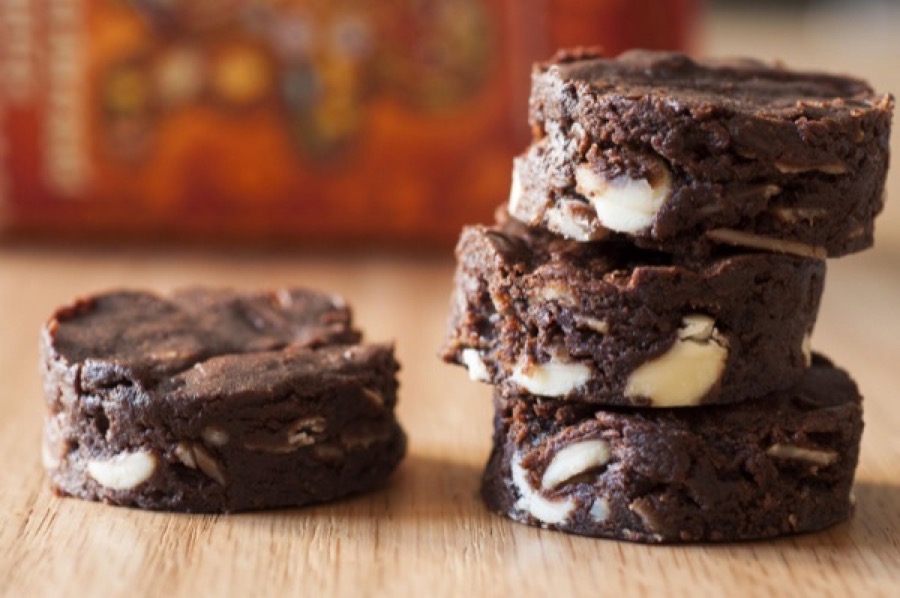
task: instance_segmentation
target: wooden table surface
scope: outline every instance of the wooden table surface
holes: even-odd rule
[[[619,595],[712,596],[735,595],[900,596],[900,398],[894,396],[900,386],[900,210],[890,206],[882,220],[880,250],[832,263],[814,345],[854,374],[866,398],[866,428],[856,486],[857,512],[852,521],[822,533],[770,542],[678,547],[654,547],[580,538],[525,527],[485,512],[476,493],[490,441],[490,388],[470,382],[463,370],[441,364],[435,356],[442,337],[453,268],[450,256],[416,258],[393,255],[276,255],[241,252],[76,251],[23,246],[0,248],[0,596],[330,596],[518,596]],[[37,371],[37,330],[54,307],[80,294],[118,286],[164,289],[198,283],[252,288],[295,283],[342,292],[354,303],[358,320],[372,340],[395,339],[403,367],[399,414],[410,436],[409,454],[386,488],[371,494],[303,510],[223,516],[191,516],[141,512],[53,497],[40,464],[40,440],[43,405]],[[780,55],[791,63],[859,71],[883,89],[898,89],[895,12],[864,22],[838,17],[822,21],[717,17],[704,35],[704,49],[714,54]],[[889,186],[895,202],[900,198],[900,175],[895,167]],[[837,25],[854,33],[849,45],[833,34]]]
[[[866,428],[857,485],[858,509],[853,521],[822,533],[778,541],[719,546],[655,547],[586,539],[524,527],[488,513],[476,497],[480,473],[489,448],[490,411],[488,386],[471,383],[463,370],[440,363],[434,356],[441,341],[451,283],[452,263],[449,257],[415,258],[388,255],[288,256],[241,254],[68,251],[29,247],[0,248],[0,573],[0,594],[11,596],[111,595],[228,596],[268,595],[355,596],[410,595],[442,596],[611,594],[688,596],[738,594],[900,595],[900,413],[895,395],[900,382],[897,352],[900,329],[900,280],[895,259],[877,252],[833,262],[814,344],[853,372],[866,397]],[[250,288],[297,283],[338,291],[350,298],[370,339],[395,339],[403,366],[399,414],[410,435],[410,454],[385,489],[338,503],[293,511],[219,516],[190,516],[142,512],[53,497],[41,468],[39,444],[43,406],[37,371],[37,331],[53,307],[79,294],[120,285],[166,289],[192,282]]]

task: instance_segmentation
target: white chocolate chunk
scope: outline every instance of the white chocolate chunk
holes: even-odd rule
[[[520,362],[514,370],[510,380],[529,393],[541,396],[556,397],[563,396],[584,385],[591,377],[591,371],[589,367],[583,364],[563,362],[552,358],[551,361],[543,364]]]
[[[195,470],[197,466],[194,456],[192,448],[188,443],[183,442],[179,442],[174,449],[174,455],[182,464]]]
[[[296,420],[288,432],[287,440],[289,445],[299,447],[313,445],[316,441],[315,434],[321,434],[326,428],[327,423],[325,419],[321,417],[309,417]]]
[[[825,466],[830,465],[837,461],[838,457],[837,453],[833,451],[828,451],[808,449],[788,444],[775,443],[766,450],[766,454],[776,458],[798,460],[812,463],[818,465]]]
[[[218,463],[205,449],[196,444],[192,449],[197,466],[203,473],[215,481],[220,485],[224,486],[226,482],[224,475]]]
[[[778,207],[771,210],[777,218],[785,222],[792,222],[804,221],[811,223],[815,220],[824,216],[827,214],[827,210],[818,208],[794,208]]]
[[[563,500],[550,500],[537,493],[527,480],[526,472],[521,466],[521,455],[516,455],[512,462],[512,480],[520,497],[515,505],[517,509],[528,513],[540,521],[547,524],[559,524],[565,522],[570,516],[575,506],[570,497]]]
[[[273,296],[276,301],[281,308],[288,309],[293,306],[293,296],[289,289],[281,288],[276,290]]]
[[[184,465],[192,469],[198,469],[207,476],[221,485],[225,486],[225,477],[218,462],[201,444],[197,443],[179,442],[173,451],[176,458]]]
[[[51,448],[47,439],[43,439],[42,444],[42,449],[41,454],[43,467],[47,470],[53,470],[58,468],[61,463],[61,459],[55,454],[53,449]]]
[[[646,529],[651,531],[656,529],[656,519],[651,504],[646,498],[644,498],[633,501],[628,507],[630,511],[638,515],[642,523]]]
[[[669,407],[697,405],[723,374],[728,355],[725,339],[718,333],[711,318],[697,314],[685,317],[676,342],[665,354],[641,365],[629,376],[624,393],[626,397],[647,397],[653,407]]]
[[[462,350],[461,358],[468,371],[470,379],[474,381],[490,382],[490,375],[488,370],[481,357],[480,353],[476,349],[470,348]]]
[[[822,259],[827,258],[827,252],[825,248],[793,241],[789,241],[730,229],[714,229],[706,232],[706,236],[716,242],[732,245],[766,250],[778,253],[784,253],[813,258]]]
[[[707,316],[700,314],[691,314],[683,318],[682,326],[677,333],[679,339],[686,339],[698,341],[705,341],[710,339],[715,329],[715,323],[713,319]]]
[[[593,503],[589,511],[589,514],[594,521],[598,523],[602,523],[606,521],[610,514],[610,508],[607,499],[603,497],[598,497]]]
[[[668,197],[671,189],[671,177],[667,168],[663,167],[658,181],[651,182],[644,179],[633,179],[624,175],[608,180],[596,173],[588,163],[582,163],[575,169],[576,190],[590,201],[596,211],[598,220],[606,228],[617,232],[634,233],[649,227]]]
[[[557,279],[548,279],[541,285],[529,289],[529,298],[536,301],[555,302],[564,305],[575,305],[576,301],[572,291],[566,281]]]
[[[261,440],[243,442],[243,447],[250,451],[276,454],[287,454],[295,452],[302,448],[314,445],[322,440],[321,434],[327,429],[327,419],[317,416],[303,417],[296,420],[286,429],[283,436],[266,438]],[[372,391],[367,391],[373,393],[380,399],[381,397]]]
[[[330,299],[333,306],[338,309],[342,309],[348,306],[345,298],[341,295],[336,293],[330,295]]]
[[[569,445],[557,453],[553,458],[544,473],[541,484],[544,489],[554,489],[569,480],[589,470],[607,464],[610,458],[609,445],[604,441],[599,439],[579,442]]]
[[[512,460],[511,465],[512,480],[520,496],[520,502],[534,494],[535,490],[528,481],[525,470],[521,467],[522,454],[515,454]]]
[[[607,321],[587,316],[575,315],[575,320],[578,325],[588,328],[600,334],[607,334],[609,331],[609,325]]]
[[[201,436],[206,444],[217,447],[225,446],[229,441],[229,436],[225,430],[216,426],[206,426],[201,432]]]
[[[804,362],[807,368],[812,365],[811,333],[807,333],[804,337],[802,342],[801,349],[804,358]]]
[[[530,498],[528,510],[536,519],[548,524],[559,524],[568,520],[574,508],[574,504],[572,500],[568,498],[562,501],[552,501],[534,493]]]
[[[848,173],[847,166],[841,162],[826,163],[814,165],[801,165],[788,163],[783,161],[775,162],[775,166],[781,173],[788,174],[792,174],[813,171],[819,171],[828,174],[836,175]]]
[[[106,461],[90,461],[87,465],[88,474],[99,484],[112,490],[130,490],[149,480],[156,468],[156,459],[154,455],[146,450],[129,453],[122,453]]]
[[[560,199],[556,205],[548,209],[544,215],[545,222],[548,229],[567,238],[580,242],[594,241],[604,237],[606,233],[602,228],[596,225],[595,219],[592,213],[593,209],[582,201],[571,199]]]
[[[512,177],[509,200],[509,211],[512,213],[517,213],[520,207],[523,191],[521,180],[518,170],[514,165],[512,172]]]
[[[513,165],[512,178],[508,203],[508,212],[515,217],[527,223],[531,223],[536,215],[527,211],[523,203],[524,191],[521,181],[521,177],[519,173],[519,159],[515,159]]]

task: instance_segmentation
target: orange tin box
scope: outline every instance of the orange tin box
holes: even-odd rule
[[[508,193],[511,159],[529,140],[526,113],[531,62],[550,56],[557,47],[594,43],[614,53],[629,47],[684,47],[696,1],[692,0],[242,0],[0,0],[0,229],[7,233],[133,238],[137,236],[320,242],[372,241],[451,243],[463,223],[486,220]]]

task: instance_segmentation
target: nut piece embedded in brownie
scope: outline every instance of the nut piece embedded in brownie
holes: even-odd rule
[[[560,54],[554,61],[535,65],[530,110],[535,142],[515,163],[508,211],[521,221],[582,242],[621,236],[639,245],[679,253],[708,254],[715,245],[731,245],[815,257],[838,256],[868,248],[872,243],[874,217],[883,209],[893,97],[875,94],[865,82],[849,77],[797,72],[751,60],[695,61],[680,53],[632,51],[613,59],[583,51]]]
[[[777,393],[763,401],[688,409],[653,409],[609,410],[587,404],[495,393],[495,441],[483,480],[482,496],[490,509],[519,522],[577,534],[652,543],[749,540],[822,529],[850,518],[853,506],[851,491],[863,425],[861,399],[855,384],[846,373],[819,357],[794,389]]]
[[[270,293],[241,293],[219,290],[193,289],[162,296],[144,292],[114,292],[83,299],[57,311],[45,326],[41,339],[45,397],[48,409],[44,429],[43,459],[53,488],[59,494],[141,508],[195,512],[220,512],[296,506],[333,499],[377,487],[395,468],[405,453],[406,438],[394,415],[398,365],[390,345],[359,344],[360,334],[352,328],[350,312],[342,298],[311,291],[285,289]]]
[[[473,226],[464,230],[457,249],[458,265],[447,336],[441,355],[446,361],[466,366],[472,378],[500,386],[502,391],[601,404],[664,407],[736,402],[792,387],[808,368],[810,334],[815,322],[825,277],[824,261],[780,254],[760,253],[724,255],[703,261],[607,243],[576,243],[509,221],[495,227]]]

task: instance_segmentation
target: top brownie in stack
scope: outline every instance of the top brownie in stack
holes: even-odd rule
[[[750,60],[696,62],[678,53],[634,51],[609,60],[587,50],[561,52],[554,60],[535,66],[530,110],[535,143],[515,162],[509,209],[514,218],[580,242],[621,236],[637,245],[680,254],[706,255],[718,245],[725,244],[824,258],[858,251],[872,246],[873,219],[882,210],[893,97],[877,94],[862,80],[815,73],[800,73]]]

